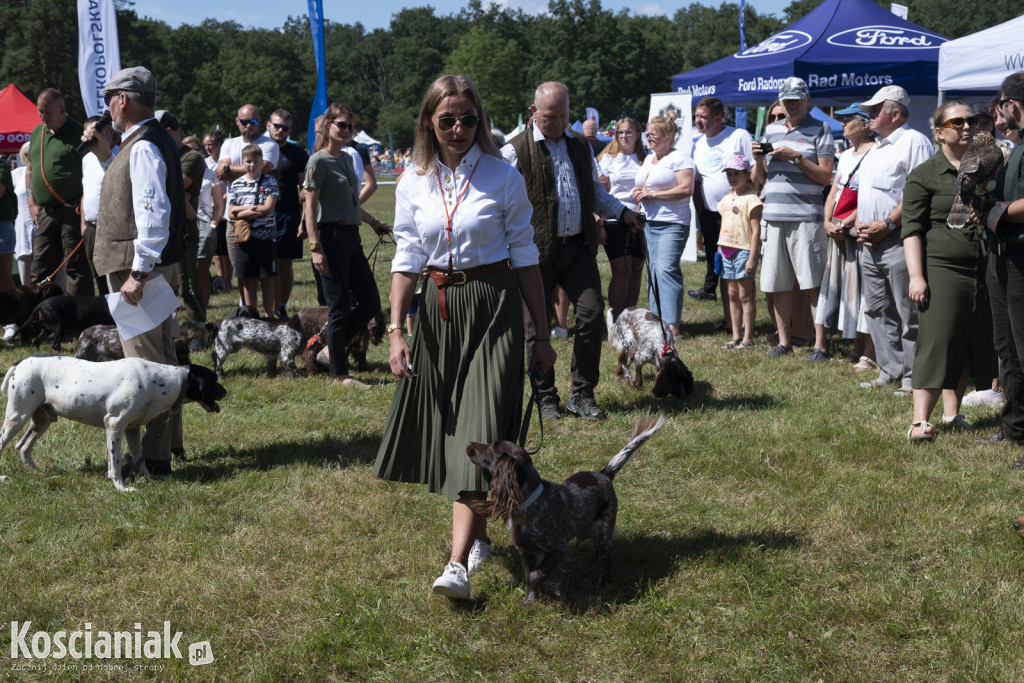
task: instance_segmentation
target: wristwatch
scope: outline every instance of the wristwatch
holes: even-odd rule
[[[132,279],[141,282],[147,280],[150,274],[149,272],[144,272],[132,270],[130,274]]]
[[[804,158],[802,154],[798,154],[796,158],[791,161],[791,163],[795,165],[799,165],[799,164]]]
[[[390,335],[393,331],[398,330],[402,331],[404,335],[404,328],[402,325],[391,323],[386,326],[386,335]]]
[[[230,163],[225,163],[223,167],[223,171],[225,174],[230,172]]]
[[[317,242],[309,241],[309,248],[310,252],[314,253],[318,253],[322,251],[321,243]]]
[[[894,232],[899,228],[895,223],[890,217],[886,217],[884,220],[885,227],[892,232]]]

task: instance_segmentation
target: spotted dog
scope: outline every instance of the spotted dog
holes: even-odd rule
[[[604,588],[610,580],[611,546],[615,533],[617,510],[617,500],[612,480],[639,447],[659,430],[663,423],[662,415],[656,422],[649,417],[638,420],[628,443],[600,472],[588,471],[575,473],[559,485],[543,480],[535,468],[528,453],[516,444],[506,441],[487,444],[472,442],[467,445],[467,458],[482,470],[489,483],[490,500],[473,502],[470,506],[480,514],[506,520],[512,542],[520,553],[527,587],[526,604],[534,603],[540,590],[559,597],[559,580],[555,573],[569,552],[571,538],[593,539],[597,556],[598,588]]]
[[[673,335],[668,325],[652,312],[646,309],[628,306],[613,323],[611,309],[606,314],[609,340],[618,352],[615,373],[620,382],[627,382],[638,389],[642,384],[642,367],[646,364],[653,364],[657,370],[652,394],[660,398],[671,394],[682,399],[694,392],[694,377],[675,351]],[[629,369],[630,364],[635,367],[632,376]]]
[[[275,374],[278,360],[291,377],[299,377],[300,373],[293,360],[302,349],[302,335],[286,323],[239,317],[233,317],[217,321],[218,331],[213,343],[213,357],[214,369],[219,377],[223,377],[223,363],[230,354],[246,348],[266,356],[268,374]]]
[[[95,325],[84,330],[78,340],[74,355],[75,358],[95,362],[104,362],[123,359],[124,355],[122,344],[115,325]],[[182,366],[191,364],[189,346],[185,340],[176,337],[174,343],[177,365]]]
[[[122,464],[147,475],[141,452],[140,428],[162,414],[189,402],[199,402],[207,412],[220,412],[218,403],[227,393],[211,370],[197,365],[178,367],[132,358],[104,363],[97,363],[56,355],[36,355],[20,360],[7,371],[0,389],[7,394],[8,400],[3,427],[0,433],[0,453],[31,419],[31,425],[15,447],[27,467],[34,468],[31,452],[35,443],[58,417],[105,429],[107,437],[108,477],[119,491],[132,491],[123,483]],[[123,437],[127,439],[131,459],[126,462],[122,456],[121,445]]]
[[[24,343],[31,342],[38,348],[52,333],[54,338],[52,344],[54,350],[60,351],[62,343],[80,335],[83,330],[94,325],[114,324],[105,299],[100,297],[61,295],[49,298],[39,303],[14,334]]]

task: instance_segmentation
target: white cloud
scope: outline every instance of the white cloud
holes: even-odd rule
[[[639,16],[665,16],[666,12],[662,9],[660,5],[656,3],[642,3],[633,7],[633,14]]]
[[[529,15],[542,15],[547,14],[547,4],[546,0],[542,2],[534,0],[492,0],[492,2],[484,3],[485,8],[491,4],[506,8],[510,10],[520,10]]]

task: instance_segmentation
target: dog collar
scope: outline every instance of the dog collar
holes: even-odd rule
[[[538,499],[543,491],[543,484],[539,484],[538,486],[523,503],[518,506],[514,513],[517,516],[525,514],[527,508]]]

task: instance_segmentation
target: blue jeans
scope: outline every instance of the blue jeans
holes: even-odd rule
[[[657,221],[647,221],[645,232],[650,267],[657,282],[660,297],[656,300],[650,269],[648,275],[648,294],[650,305],[650,310],[659,315],[666,324],[679,325],[682,310],[683,278],[680,262],[689,233],[689,225]]]

